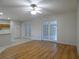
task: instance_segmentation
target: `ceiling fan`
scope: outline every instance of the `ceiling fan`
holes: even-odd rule
[[[38,3],[40,2],[36,0],[26,0],[27,2],[28,8],[27,12],[28,10],[32,15],[41,14],[42,14],[42,9],[43,8],[39,7]]]

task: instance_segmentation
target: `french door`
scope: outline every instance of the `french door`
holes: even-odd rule
[[[43,40],[56,41],[57,39],[57,21],[53,20],[55,21],[44,21],[42,25],[42,40]]]

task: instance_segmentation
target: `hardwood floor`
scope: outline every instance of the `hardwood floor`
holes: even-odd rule
[[[77,57],[77,51],[75,46],[60,44],[59,44],[47,41],[30,41],[30,42],[22,44],[12,47],[8,48],[0,54],[0,59],[77,59],[78,55]]]

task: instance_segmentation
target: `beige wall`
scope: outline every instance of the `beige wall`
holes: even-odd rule
[[[77,44],[78,54],[79,52],[79,5],[78,3],[77,15]]]

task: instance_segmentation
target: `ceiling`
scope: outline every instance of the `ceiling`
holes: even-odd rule
[[[29,20],[33,18],[43,18],[47,16],[52,16],[52,14],[57,14],[69,11],[75,11],[77,6],[77,0],[0,0],[0,12],[3,12],[5,14],[2,16],[0,16],[0,19],[10,17],[12,21],[13,20]],[[40,8],[42,8],[41,12],[42,10],[42,14],[32,15],[28,12],[30,11],[26,11],[28,10],[28,4],[31,3],[34,2],[34,3],[39,2],[36,4],[40,6]]]

